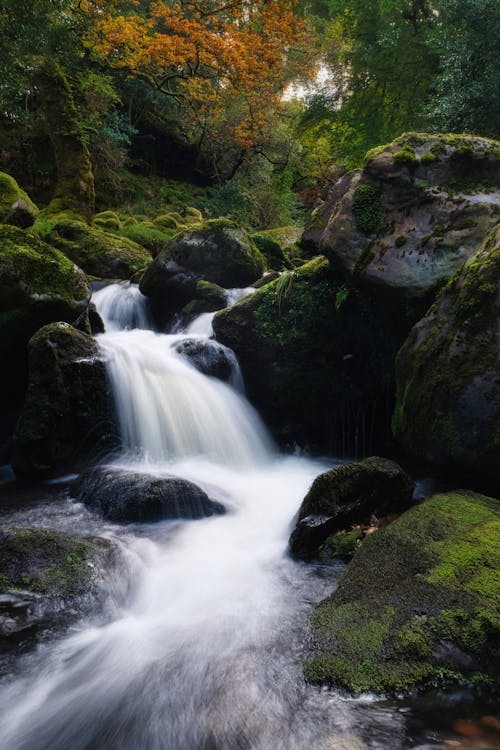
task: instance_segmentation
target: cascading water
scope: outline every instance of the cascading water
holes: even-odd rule
[[[294,563],[285,554],[292,518],[312,479],[327,466],[299,457],[279,457],[257,414],[232,387],[197,372],[172,346],[184,336],[169,336],[137,329],[145,324],[143,302],[133,286],[113,286],[93,296],[108,332],[98,337],[114,391],[123,443],[116,465],[128,470],[189,478],[226,507],[228,514],[192,522],[161,523],[113,532],[133,561],[129,599],[110,619],[83,623],[73,634],[46,644],[25,659],[22,678],[14,675],[2,684],[2,747],[8,750],[311,750],[334,750],[401,747],[401,720],[381,712],[362,740],[360,736],[371,703],[348,702],[304,685],[300,671],[307,607],[331,589],[314,568]]]

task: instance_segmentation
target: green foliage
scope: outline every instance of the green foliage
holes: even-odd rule
[[[380,197],[380,188],[376,184],[368,182],[364,182],[357,187],[354,193],[353,200],[353,212],[356,228],[365,234],[371,234],[378,229],[383,213],[383,206]]]

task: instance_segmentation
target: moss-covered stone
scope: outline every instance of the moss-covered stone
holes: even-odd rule
[[[158,216],[153,220],[153,224],[158,227],[165,229],[172,229],[177,231],[181,228],[185,228],[185,224],[179,214],[177,214],[178,219],[170,213],[166,214],[162,214]],[[182,220],[179,222],[178,217]]]
[[[265,259],[249,238],[245,231],[233,222],[225,219],[218,219],[209,221],[177,234],[160,253],[142,277],[140,284],[141,291],[150,299],[154,316],[159,326],[164,326],[172,316],[188,303],[197,298],[197,284],[201,279],[224,287],[243,287],[260,277],[265,266]]]
[[[119,216],[116,212],[108,210],[95,214],[92,221],[93,224],[98,227],[105,230],[119,230],[121,226],[121,221]]]
[[[413,329],[396,359],[397,401],[393,419],[394,435],[410,453],[434,464],[475,472],[483,480],[500,482],[500,442],[498,438],[500,419],[500,348],[498,342],[500,334],[500,224],[444,289],[435,304],[428,313]]]
[[[124,221],[120,229],[113,232],[122,237],[127,238],[145,248],[150,252],[153,258],[166,248],[170,240],[180,231],[178,227],[169,229],[147,220],[139,220],[135,217],[128,219],[130,220]]]
[[[145,269],[151,261],[151,255],[144,247],[127,238],[108,233],[97,227],[90,226],[83,221],[72,218],[64,214],[52,217],[46,238],[48,242],[62,251],[66,256],[70,258],[88,274],[101,278],[128,279],[134,274]]]
[[[47,626],[52,630],[67,624],[82,612],[96,607],[97,603],[102,600],[106,585],[106,578],[110,578],[110,569],[116,564],[116,551],[108,540],[78,537],[50,529],[23,527],[5,527],[0,530],[0,593],[2,597],[2,616],[0,620],[0,640],[4,646],[12,639],[16,641],[22,632],[24,644],[31,638],[41,635]]]
[[[409,507],[411,503],[413,490],[413,481],[398,464],[391,460],[379,457],[371,457],[360,462],[342,465],[318,476],[313,483],[301,505],[296,527],[290,538],[290,546],[292,553],[298,556],[308,556],[315,553],[327,538],[336,531],[349,528],[356,524],[368,524],[373,517],[380,518],[390,513],[397,513]]]
[[[431,684],[477,682],[489,675],[498,683],[500,619],[500,555],[497,541],[500,530],[500,502],[468,491],[437,495],[405,513],[389,526],[368,537],[356,552],[333,595],[317,605],[312,618],[314,640],[313,653],[304,670],[309,681],[336,685],[356,694],[367,691],[382,692],[400,691]]]
[[[339,305],[339,283],[332,277],[329,265],[325,258],[319,257],[265,285],[254,294],[215,316],[214,327],[217,339],[234,350],[242,368],[249,397],[264,414],[268,422],[279,435],[343,454],[366,454],[370,452],[372,436],[377,435],[379,448],[387,436],[390,412],[387,408],[392,388],[392,364],[395,354],[411,325],[400,314],[395,314],[390,302],[383,306],[367,293],[352,289]]]
[[[408,295],[415,299],[434,298],[440,286],[446,283],[500,219],[500,206],[495,188],[500,187],[500,165],[495,155],[500,145],[495,141],[481,137],[409,133],[367,154],[363,169],[344,176],[331,188],[325,201],[315,212],[314,220],[319,225],[306,227],[302,243],[305,247],[313,245],[328,258],[335,272],[347,282],[376,288],[380,293],[403,301]]]
[[[278,243],[271,237],[260,233],[258,234],[253,234],[250,238],[265,258],[269,269],[280,271],[290,267],[290,261],[286,254]]]
[[[7,351],[18,350],[23,351],[30,337],[44,324],[57,320],[74,321],[85,311],[90,292],[85,276],[75,264],[56,249],[16,228],[8,226],[0,226],[0,340],[7,360]]]
[[[89,460],[96,460],[116,442],[112,404],[104,364],[101,360],[96,340],[64,323],[54,323],[43,327],[29,342],[29,381],[25,403],[14,434],[12,454],[12,464],[17,476],[38,477],[56,476],[79,468]]]
[[[25,228],[31,226],[34,222],[38,209],[26,192],[22,190],[14,179],[6,173],[0,172],[0,224],[7,224]]]

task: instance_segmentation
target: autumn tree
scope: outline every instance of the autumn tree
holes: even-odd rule
[[[111,66],[143,80],[175,102],[179,121],[186,137],[195,144],[214,177],[222,181],[230,176],[255,153],[270,136],[282,101],[282,92],[288,81],[297,76],[307,74],[314,66],[314,50],[304,22],[295,14],[293,0],[261,0],[257,3],[246,0],[200,0],[196,2],[130,2],[106,3],[107,11],[97,11],[86,42],[94,54]]]

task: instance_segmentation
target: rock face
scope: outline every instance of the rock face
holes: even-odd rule
[[[77,537],[57,531],[40,528],[0,528],[0,636],[8,641],[9,637],[14,638],[21,632],[24,638],[45,625],[49,625],[53,617],[60,626],[62,619],[74,617],[79,611],[94,607],[104,586],[103,571],[116,561],[116,552],[108,540]]]
[[[498,142],[473,136],[414,134],[405,134],[392,143],[367,153],[364,169],[343,177],[333,188],[324,205],[317,209],[302,239],[305,246],[315,246],[329,258],[332,268],[346,278],[396,295],[400,300],[425,297],[450,278],[478,246],[500,217],[500,146]]]
[[[414,327],[396,359],[397,402],[393,420],[394,434],[401,444],[415,456],[437,465],[465,469],[500,483],[500,224],[444,289],[426,316]]]
[[[224,513],[225,509],[221,504],[210,500],[207,494],[192,482],[175,477],[157,477],[150,475],[124,471],[114,467],[104,466],[85,471],[75,483],[73,494],[77,499],[103,515],[106,519],[117,522],[151,522],[166,519],[176,519],[181,518],[194,519]]]
[[[194,339],[183,339],[174,345],[174,349],[184,357],[188,359],[195,368],[204,374],[208,376],[217,378],[223,381],[233,381],[237,375],[238,365],[235,355],[231,350],[216,341],[192,338]]]
[[[276,435],[341,455],[368,455],[376,439],[379,451],[389,438],[393,379],[393,360],[413,323],[393,308],[390,301],[384,306],[367,292],[347,287],[334,280],[326,258],[319,257],[295,270],[290,271],[233,306],[216,314],[213,325],[217,340],[233,350],[241,366],[249,398],[263,414]]]
[[[398,691],[410,689],[417,685],[483,680],[486,674],[498,680],[500,631],[499,609],[500,591],[498,584],[500,569],[498,538],[500,531],[500,502],[474,493],[459,491],[435,496],[408,511],[387,527],[369,536],[357,551],[342,577],[335,592],[317,606],[312,616],[313,636],[313,655],[304,669],[308,681],[339,686],[353,693]]]
[[[72,214],[63,214],[53,217],[51,228],[46,238],[48,242],[62,251],[66,256],[70,258],[87,273],[100,278],[121,279],[128,279],[136,273],[145,269],[151,261],[151,255],[146,249],[129,239],[110,234],[97,227],[86,224],[83,220],[78,220]]]
[[[10,175],[0,172],[0,224],[8,224],[23,228],[27,228],[33,224],[38,210],[36,206]]]
[[[100,359],[97,345],[93,338],[64,323],[56,323],[43,327],[29,342],[29,382],[25,403],[14,434],[12,456],[12,465],[17,475],[25,477],[50,477],[74,470],[92,458],[96,459],[113,445],[115,437],[111,395],[108,387],[104,363]]]
[[[160,253],[143,276],[140,285],[141,292],[150,298],[157,316],[163,317],[170,312],[178,310],[192,300],[197,298],[197,284],[201,279],[228,288],[246,286],[260,277],[265,267],[264,258],[245,232],[233,222],[222,219],[212,220],[176,235]]]
[[[358,463],[347,464],[331,470],[318,476],[313,483],[300,508],[298,522],[290,540],[290,547],[293,554],[299,557],[315,554],[326,539],[337,531],[351,528],[354,524],[368,524],[372,517],[380,518],[390,513],[399,513],[411,505],[414,482],[394,461],[378,457],[371,457]]]
[[[76,266],[59,251],[13,227],[0,226],[0,339],[4,353],[15,349],[23,351],[30,337],[42,326],[55,320],[74,321],[85,311],[90,292],[85,276]]]

